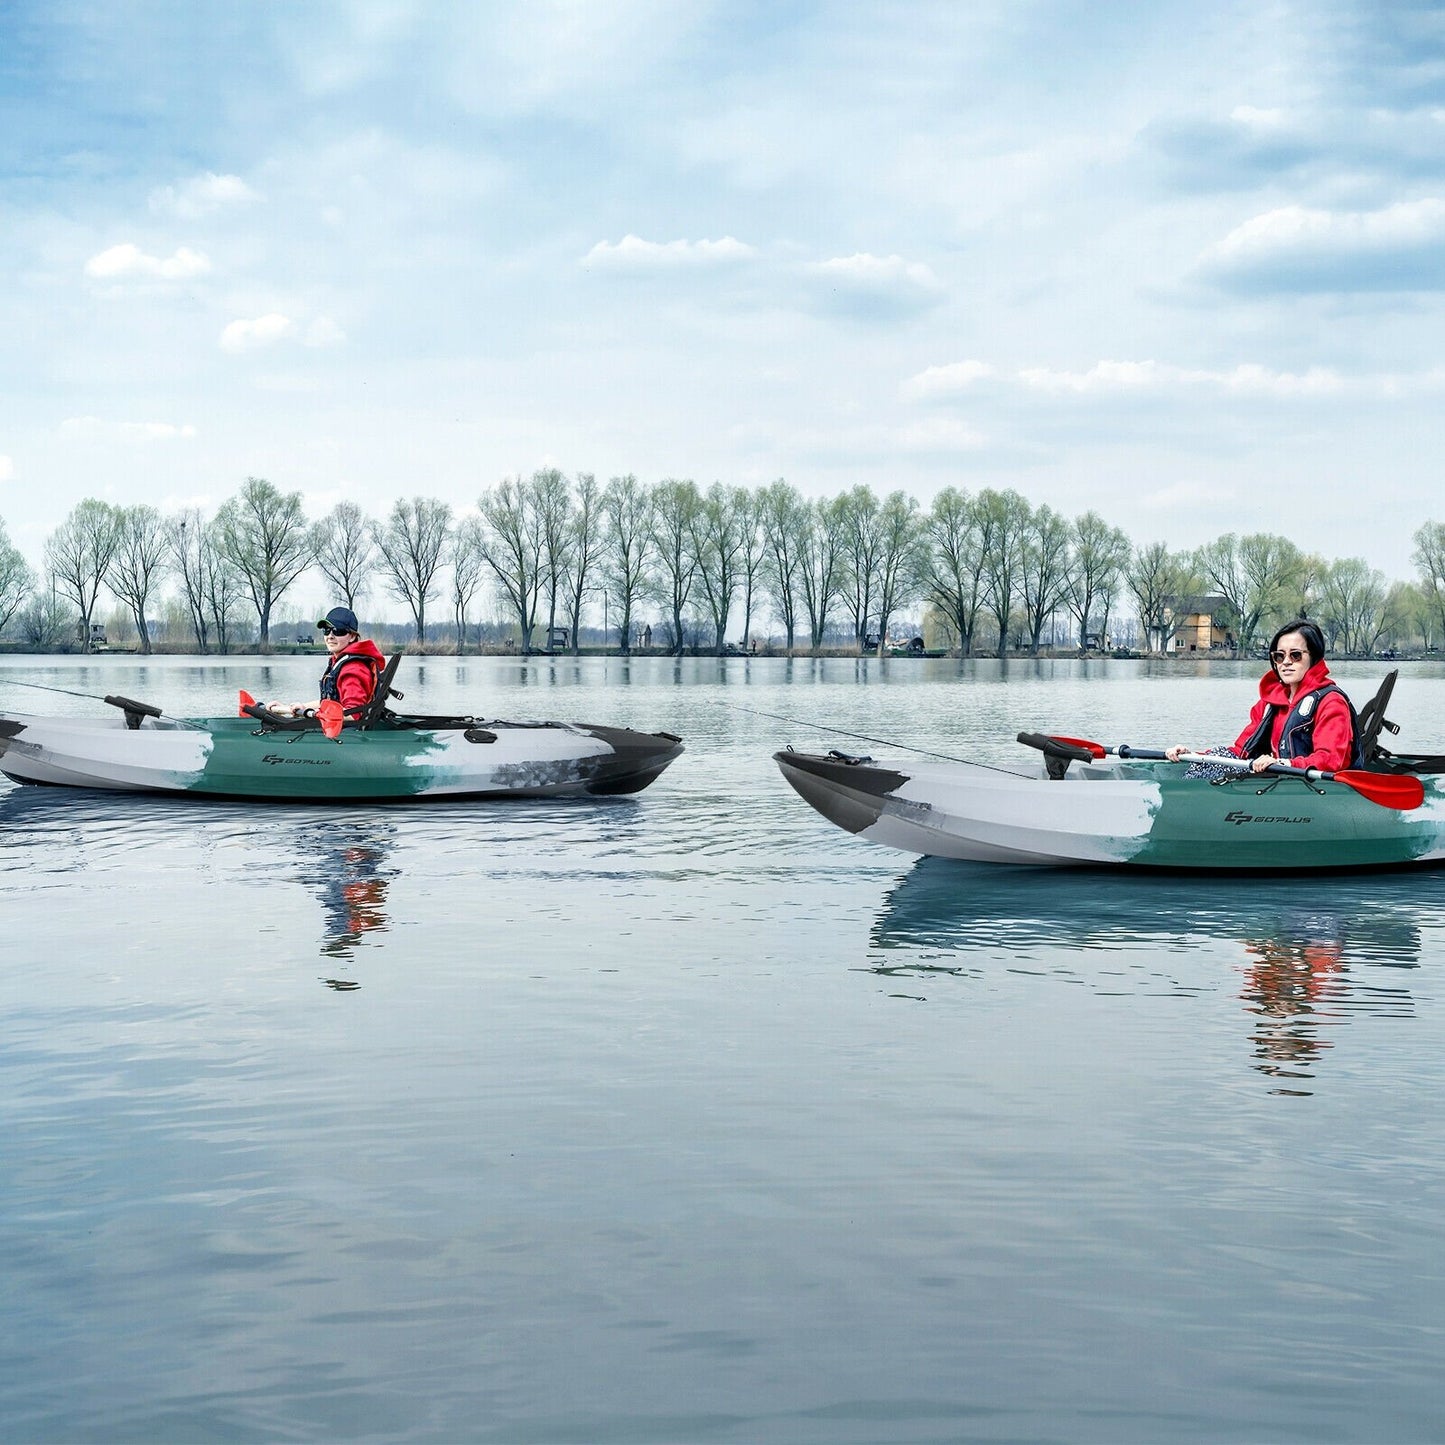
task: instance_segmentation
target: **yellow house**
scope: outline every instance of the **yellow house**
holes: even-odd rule
[[[1218,619],[1226,604],[1223,598],[1218,596],[1179,598],[1166,612],[1172,630],[1166,650],[1171,653],[1186,653],[1234,650],[1236,644],[1234,636]]]

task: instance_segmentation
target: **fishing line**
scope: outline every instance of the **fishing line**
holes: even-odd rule
[[[796,727],[806,727],[884,746],[913,752],[931,758],[974,766],[1016,777],[1029,776],[1009,769],[935,752],[892,740],[869,736],[838,728],[754,709],[735,703],[727,702],[727,706],[739,711],[784,722]]]
[[[32,688],[83,699],[97,701],[112,705],[107,697],[55,686],[35,683],[16,678],[0,677],[0,685],[12,685]],[[178,726],[195,730],[205,730],[201,726],[186,719],[170,718],[170,722]]]

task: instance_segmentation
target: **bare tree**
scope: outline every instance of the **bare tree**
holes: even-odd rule
[[[793,651],[799,614],[799,577],[805,533],[810,521],[810,507],[796,488],[780,478],[761,491],[759,498],[760,528],[765,545],[762,567],[762,578],[772,597],[785,631],[786,650]]]
[[[541,555],[542,584],[548,601],[546,648],[550,652],[557,617],[558,601],[565,589],[568,554],[571,538],[569,519],[571,500],[566,478],[560,470],[553,468],[534,472],[531,484],[532,500],[542,544]]]
[[[715,652],[720,656],[724,653],[728,618],[740,581],[740,563],[743,551],[744,516],[741,501],[747,495],[740,489],[714,483],[703,498],[693,520],[693,546],[697,559],[697,578],[713,622]]]
[[[92,618],[98,597],[119,541],[119,513],[106,502],[87,498],[77,505],[47,540],[45,548],[47,567],[52,580],[64,595],[74,603],[79,613],[79,641],[83,652],[91,651],[90,631]]]
[[[118,541],[106,577],[108,587],[129,609],[136,623],[140,654],[149,655],[152,649],[146,610],[150,594],[157,582],[169,569],[169,545],[160,512],[152,506],[142,504],[117,510]]]
[[[218,517],[206,526],[201,544],[202,565],[200,573],[205,601],[205,610],[215,637],[217,651],[223,655],[229,652],[237,625],[237,616],[249,591],[249,583],[225,552],[225,538]]]
[[[481,495],[478,506],[484,523],[481,542],[484,558],[506,594],[520,622],[522,653],[530,655],[536,608],[543,583],[544,543],[532,492],[520,479],[505,478],[497,487]]]
[[[1323,575],[1321,588],[1322,622],[1334,648],[1343,652],[1368,656],[1373,653],[1387,624],[1386,607],[1389,591],[1384,574],[1358,558],[1343,558],[1330,564]]]
[[[1422,593],[1433,614],[1433,625],[1441,635],[1445,635],[1445,524],[1428,520],[1414,534],[1415,550],[1412,558],[1419,574]]]
[[[1020,596],[1024,549],[1031,511],[1026,499],[1011,489],[1000,492],[985,488],[976,498],[976,511],[979,525],[986,601],[998,627],[998,656],[1003,657],[1007,649],[1010,617]]]
[[[485,563],[483,547],[483,523],[477,514],[469,514],[461,518],[452,532],[447,551],[447,560],[450,565],[452,580],[452,602],[458,652],[464,654],[468,610],[480,585]]]
[[[315,524],[311,543],[316,565],[330,583],[336,595],[354,610],[378,564],[373,526],[356,503],[344,500]]]
[[[1179,606],[1180,599],[1197,595],[1200,583],[1194,556],[1185,552],[1171,553],[1164,542],[1156,542],[1135,551],[1127,575],[1128,586],[1138,605],[1139,620],[1146,650],[1164,651],[1184,616]]]
[[[878,580],[879,538],[879,503],[871,488],[860,485],[839,496],[837,521],[841,523],[840,545],[844,564],[842,582],[846,595],[856,639],[861,646],[866,636]]]
[[[925,525],[926,540],[922,582],[925,595],[946,618],[956,637],[961,656],[970,656],[984,589],[984,561],[976,507],[966,493],[949,486],[937,494]]]
[[[685,646],[683,615],[689,601],[699,566],[699,556],[695,542],[702,499],[693,480],[666,478],[653,489],[652,543],[656,559],[659,595],[672,620],[672,651],[681,656]]]
[[[1025,530],[1020,569],[1021,597],[1029,633],[1031,654],[1038,655],[1043,627],[1050,617],[1063,605],[1072,581],[1070,544],[1071,530],[1066,519],[1045,504],[1032,512]]]
[[[761,494],[746,488],[737,488],[735,492],[740,540],[738,567],[743,608],[742,635],[744,648],[748,646],[755,603],[755,595],[760,582],[767,553],[761,525]]]
[[[601,546],[601,493],[593,473],[578,473],[568,527],[570,536],[567,551],[566,595],[574,657],[580,653],[580,637],[583,607],[594,585],[592,580]]]
[[[18,615],[18,626],[24,641],[36,650],[49,651],[58,650],[75,641],[79,624],[78,618],[58,593],[56,578],[48,575],[44,582],[32,595]]]
[[[884,500],[878,514],[877,601],[879,624],[878,653],[882,656],[892,613],[916,595],[922,570],[923,536],[916,499],[896,489]]]
[[[811,647],[814,652],[820,650],[832,610],[841,594],[845,561],[841,541],[847,504],[845,495],[828,500],[815,500],[809,509],[806,525],[800,536],[799,574],[808,618]]]
[[[630,653],[632,620],[635,606],[647,589],[652,558],[651,525],[652,493],[632,474],[610,478],[601,500],[604,525],[601,561],[607,594],[617,605],[620,647],[623,654]]]
[[[34,575],[19,551],[10,541],[2,520],[0,520],[0,633],[20,609],[35,585]]]
[[[1120,529],[1109,526],[1096,512],[1087,511],[1074,521],[1072,532],[1073,567],[1067,601],[1077,624],[1079,645],[1084,648],[1090,635],[1098,635],[1101,639],[1107,635],[1109,613],[1130,560],[1131,548],[1127,535]]]
[[[385,522],[378,525],[373,534],[379,556],[379,569],[385,576],[388,589],[408,606],[414,620],[416,641],[425,642],[426,605],[436,594],[435,578],[440,567],[450,528],[451,509],[448,504],[434,498],[414,497],[409,500],[398,500]]]
[[[238,495],[224,503],[215,520],[221,553],[243,580],[258,614],[261,647],[269,647],[270,616],[275,604],[312,561],[312,535],[305,518],[299,492],[283,493],[263,478],[249,477]]]

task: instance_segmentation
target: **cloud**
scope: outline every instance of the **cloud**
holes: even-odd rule
[[[906,400],[926,401],[950,397],[971,389],[977,382],[996,376],[996,369],[991,363],[971,359],[939,366],[932,366],[905,381],[900,389]]]
[[[114,246],[92,257],[83,268],[87,276],[99,280],[150,279],[181,280],[207,274],[212,266],[206,255],[182,246],[171,257],[162,259],[142,252],[136,244],[127,242]]]
[[[1427,197],[1371,211],[1336,211],[1292,205],[1261,213],[1238,226],[1202,256],[1201,272],[1222,286],[1245,291],[1384,291],[1445,289],[1445,199]]]
[[[730,236],[715,240],[690,241],[683,239],[662,243],[648,241],[629,233],[618,243],[598,242],[581,262],[582,266],[621,272],[641,273],[673,271],[678,269],[735,265],[753,260],[758,254],[755,248]]]
[[[1432,372],[1410,378],[1380,376],[1348,381],[1330,368],[1315,366],[1301,372],[1280,371],[1249,362],[1227,369],[1189,368],[1153,360],[1131,361],[1104,359],[1081,371],[1030,365],[1005,372],[987,362],[972,360],[931,367],[905,380],[899,389],[905,400],[923,403],[948,401],[970,389],[975,382],[986,379],[1027,392],[1061,396],[1121,396],[1208,391],[1237,396],[1302,397],[1334,396],[1349,390],[1391,395],[1435,386]]]
[[[807,264],[803,271],[813,290],[815,299],[827,309],[864,317],[880,317],[926,310],[943,299],[943,288],[931,269],[923,263],[908,262],[896,254],[881,258],[864,252]]]
[[[1144,510],[1173,512],[1188,508],[1197,508],[1205,500],[1212,506],[1236,500],[1236,493],[1234,489],[1215,480],[1205,486],[1196,481],[1182,480],[1160,489],[1139,495],[1134,503]]]
[[[208,172],[172,186],[158,188],[151,192],[148,203],[152,213],[174,216],[187,221],[211,215],[227,207],[248,204],[259,199],[259,195],[238,176]]]
[[[12,458],[7,455],[0,454],[0,483],[12,481],[16,478],[15,466]]]
[[[129,441],[144,443],[194,439],[198,433],[194,425],[160,422],[131,422],[111,423],[91,414],[64,419],[59,427],[61,435],[70,438]]]
[[[290,318],[278,313],[269,313],[255,319],[238,319],[229,323],[221,333],[219,344],[223,350],[233,353],[239,353],[264,348],[293,335],[296,327]]]

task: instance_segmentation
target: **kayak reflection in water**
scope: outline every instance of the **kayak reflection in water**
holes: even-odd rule
[[[384,866],[391,839],[375,830],[368,835],[328,849],[321,857],[322,871],[320,895],[325,913],[326,929],[320,952],[325,958],[350,959],[366,934],[384,932],[388,929],[387,896],[393,872]]]

